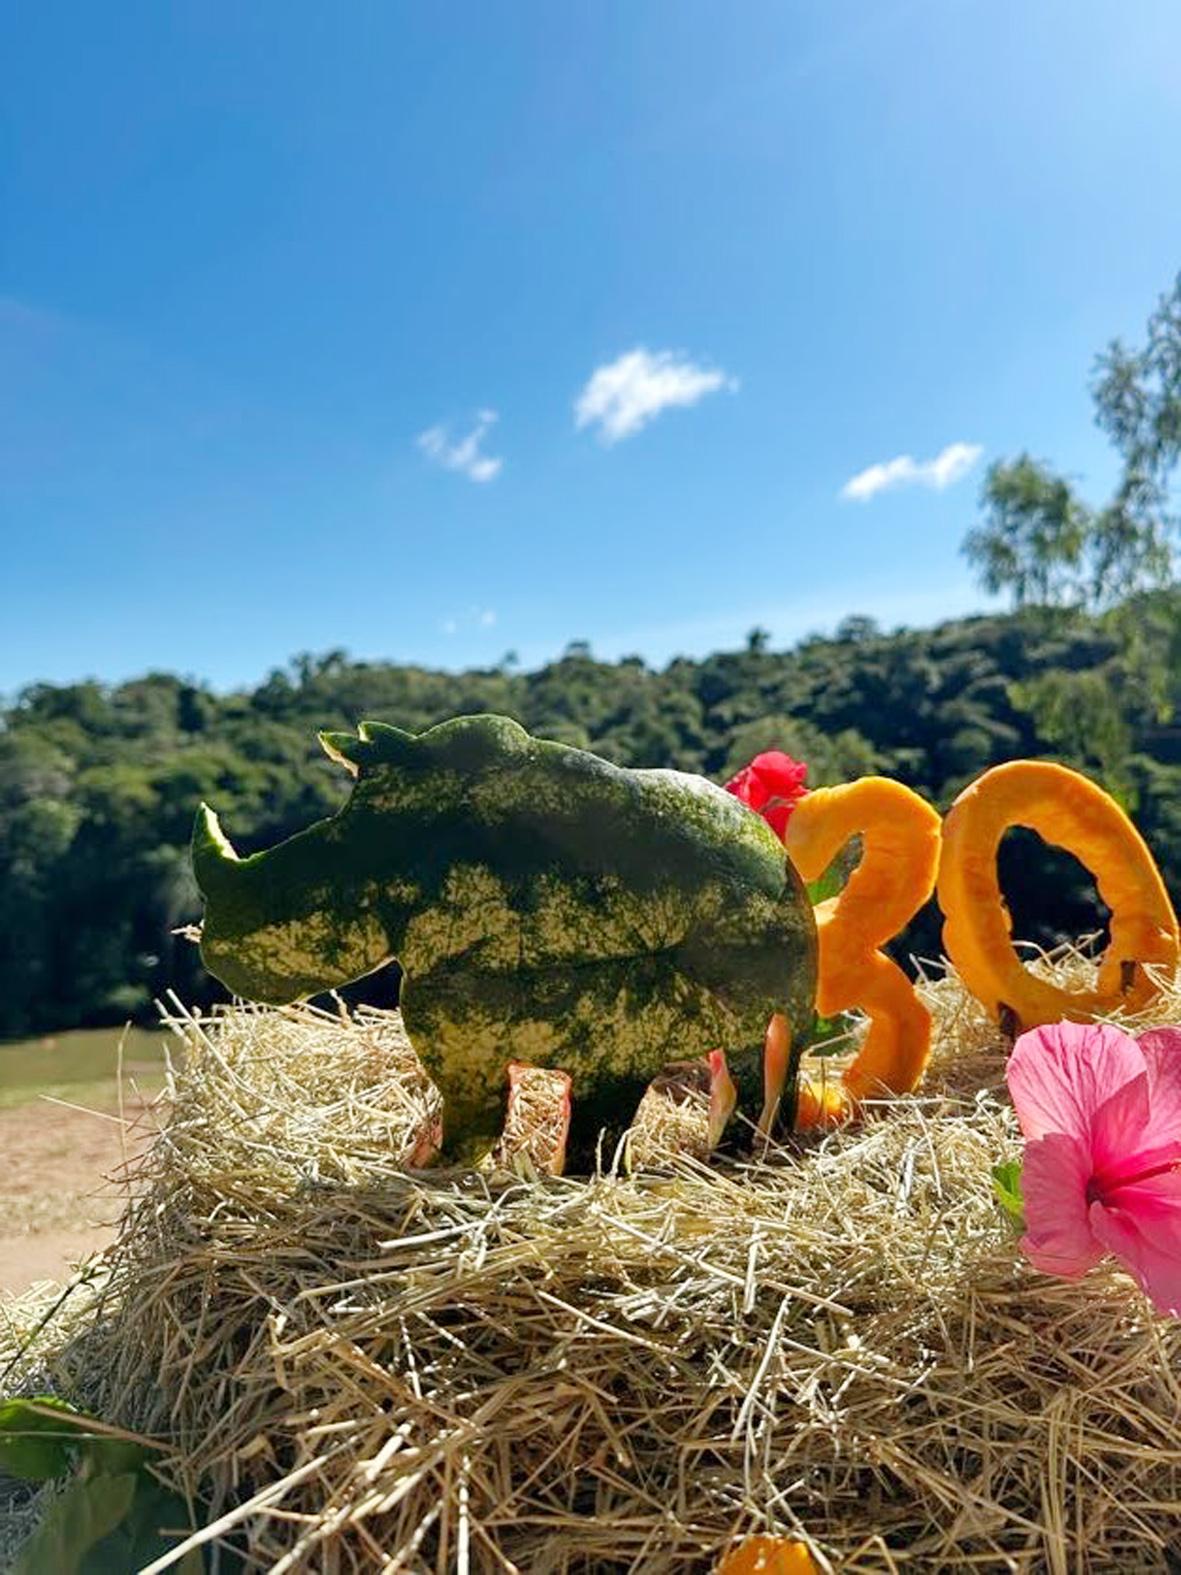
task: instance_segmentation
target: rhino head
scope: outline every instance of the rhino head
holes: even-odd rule
[[[214,811],[203,803],[197,812],[192,841],[192,868],[205,905],[201,946],[204,965],[235,994],[272,1005],[286,1004],[358,979],[382,966],[391,957],[386,929],[372,902],[367,882],[330,890],[324,873],[332,855],[330,821],[322,822],[271,850],[241,859],[224,832]]]

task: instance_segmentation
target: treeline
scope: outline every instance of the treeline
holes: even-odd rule
[[[809,638],[791,650],[772,651],[756,630],[746,648],[652,670],[639,657],[604,664],[579,642],[538,672],[516,672],[511,664],[458,674],[351,660],[342,652],[299,659],[252,690],[222,695],[166,673],[119,685],[34,685],[0,713],[0,1038],[150,1016],[153,999],[168,985],[195,1002],[214,993],[191,942],[172,932],[200,915],[186,850],[194,808],[202,797],[214,803],[243,852],[270,844],[339,806],[348,779],[317,750],[314,732],[376,717],[416,731],[454,714],[490,710],[512,715],[537,734],[589,748],[620,764],[677,767],[723,780],[763,748],[780,747],[809,762],[813,785],[878,771],[898,777],[944,808],[963,785],[992,763],[1019,756],[1052,755],[1094,773],[1131,806],[1177,898],[1181,898],[1181,729],[1170,719],[1181,689],[1181,594],[1170,590],[1101,617],[1030,610],[886,634],[867,619],[848,619],[833,638]],[[1026,855],[1001,860],[1018,932],[1051,938],[1101,925],[1093,889],[1073,860]],[[938,950],[938,915],[926,914],[900,945],[930,956]]]

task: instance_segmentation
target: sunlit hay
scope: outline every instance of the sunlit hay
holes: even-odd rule
[[[545,1175],[560,1167],[564,1154],[567,1077],[563,1073],[537,1067],[519,1067],[515,1097],[509,1102],[503,1133],[484,1168],[492,1170],[506,1170],[533,1177]]]
[[[236,1010],[204,1024],[176,1016],[190,1050],[172,1085],[172,1123],[143,1164],[143,1193],[126,1218],[97,1317],[58,1348],[52,1375],[81,1404],[169,1443],[164,1472],[197,1499],[210,1544],[232,1533],[259,1570],[708,1571],[735,1535],[771,1529],[807,1539],[825,1569],[1164,1570],[1181,1531],[1181,1325],[1157,1319],[1123,1274],[1104,1266],[1076,1284],[1039,1277],[1024,1262],[990,1187],[990,1166],[1019,1152],[1014,1116],[1003,1095],[1002,1058],[953,980],[927,984],[940,1035],[929,1091],[869,1110],[862,1124],[740,1164],[673,1155],[588,1181],[406,1168],[404,1159],[429,1137],[435,1107],[393,1015]],[[988,1072],[981,1085],[947,1091],[956,1044]],[[684,1105],[701,1117],[703,1092],[690,1081]],[[1175,993],[1157,1015],[1181,1014]]]
[[[671,1155],[703,1161],[709,1158],[709,1094],[710,1076],[707,1061],[699,1060],[672,1063],[654,1080],[645,1093],[628,1134],[625,1152],[625,1163],[634,1170],[659,1167],[668,1163]]]
[[[241,1005],[202,1021],[175,1004],[164,1020],[184,1045],[184,1071],[171,1070],[169,1088],[175,1103],[164,1143],[175,1151],[175,1164],[191,1180],[214,1176],[221,1185],[228,1177],[284,1192],[321,1184],[351,1184],[428,1161],[437,1143],[438,1098],[403,1030],[399,1013],[362,1008],[354,1015],[305,1006],[277,1009]],[[220,1129],[216,1146],[208,1141],[214,1128]]]

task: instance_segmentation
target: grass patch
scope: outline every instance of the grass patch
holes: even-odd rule
[[[105,1029],[83,1030],[0,1044],[0,1109],[21,1105],[45,1094],[86,1105],[113,1102],[117,1096],[119,1045],[123,1039],[123,1072],[145,1092],[156,1092],[163,1084],[165,1034],[135,1028]]]

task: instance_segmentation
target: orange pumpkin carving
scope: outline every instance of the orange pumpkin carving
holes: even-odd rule
[[[819,1569],[806,1544],[798,1540],[773,1535],[759,1535],[747,1539],[729,1552],[718,1566],[717,1575],[815,1575]]]
[[[958,797],[944,821],[938,897],[945,916],[944,947],[965,986],[1010,1033],[1061,1020],[1087,1021],[1120,1008],[1139,1011],[1158,991],[1145,965],[1172,972],[1178,963],[1178,924],[1162,880],[1146,844],[1124,811],[1097,785],[1077,772],[1051,762],[1022,760],[991,768]],[[1111,912],[1110,941],[1100,963],[1096,990],[1069,992],[1034,976],[1023,965],[1012,947],[1010,919],[999,887],[996,853],[1009,826],[1024,826],[1075,854],[1093,872],[1100,896]]]
[[[869,1017],[869,1028],[859,1053],[838,1086],[818,1090],[802,1080],[797,1102],[796,1127],[830,1123],[847,1115],[852,1104],[878,1091],[909,1092],[919,1084],[930,1053],[930,1016],[904,972],[879,949],[911,919],[934,891],[940,848],[940,817],[922,798],[898,782],[879,777],[867,777],[843,786],[813,790],[797,804],[787,825],[785,847],[804,880],[817,881],[851,838],[861,835],[863,856],[839,895],[816,906],[819,941],[818,1011],[827,1016],[858,1007]]]

